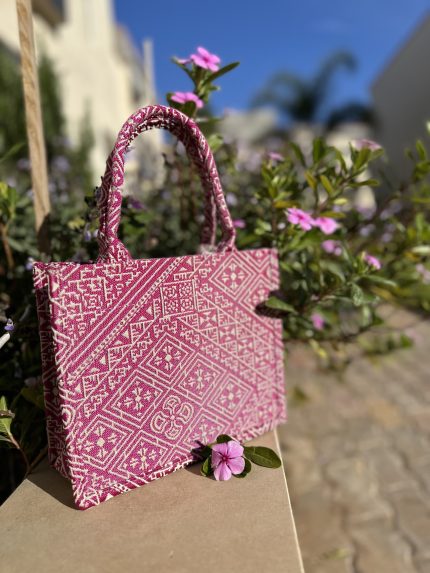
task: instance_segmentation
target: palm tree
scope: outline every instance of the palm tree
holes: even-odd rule
[[[332,55],[323,62],[315,76],[309,79],[287,72],[280,72],[274,75],[252,101],[253,108],[265,105],[271,105],[280,111],[282,116],[288,120],[304,123],[314,123],[322,119],[328,131],[340,123],[353,120],[373,123],[373,114],[371,108],[364,104],[357,102],[350,102],[333,110],[328,113],[324,114],[330,94],[330,89],[334,74],[342,67],[352,71],[356,69],[356,60],[351,54],[344,52],[339,52]]]

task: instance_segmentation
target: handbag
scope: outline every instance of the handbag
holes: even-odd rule
[[[98,235],[99,255],[96,262],[38,262],[34,264],[34,281],[38,313],[50,464],[71,481],[76,506],[84,510],[111,497],[154,480],[196,461],[193,451],[198,445],[213,442],[219,434],[226,433],[240,441],[248,440],[270,430],[285,419],[282,325],[280,320],[266,316],[255,309],[279,286],[277,251],[269,248],[239,251],[235,247],[235,230],[223,193],[213,156],[205,139],[195,122],[177,110],[159,105],[141,108],[124,123],[108,161],[97,196],[100,222]],[[210,247],[195,255],[165,258],[134,260],[117,236],[120,221],[125,154],[133,139],[141,132],[155,128],[167,129],[183,143],[200,176],[205,194],[202,242]],[[220,224],[222,237],[216,246],[217,220]]]

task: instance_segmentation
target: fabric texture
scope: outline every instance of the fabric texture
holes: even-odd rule
[[[282,326],[280,320],[264,316],[255,310],[279,285],[277,252],[273,249],[239,251],[234,248],[235,231],[224,198],[213,158],[205,139],[194,122],[176,110],[159,106],[150,106],[137,112],[124,124],[109,160],[99,195],[100,221],[100,257],[96,263],[36,263],[33,268],[39,318],[50,464],[71,480],[76,506],[85,509],[116,495],[168,474],[194,461],[193,449],[214,440],[218,434],[227,433],[241,441],[256,437],[285,420]],[[205,220],[202,241],[214,246],[217,213],[223,236],[216,252],[173,258],[134,260],[117,237],[120,212],[125,150],[134,136],[151,127],[166,127],[182,141],[199,170],[206,195]]]

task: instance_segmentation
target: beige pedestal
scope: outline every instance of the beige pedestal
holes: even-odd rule
[[[274,470],[255,467],[246,479],[233,478],[226,483],[200,477],[198,465],[185,469],[85,511],[79,511],[73,508],[70,484],[44,462],[16,491],[0,509],[0,560],[2,573],[145,573],[184,572],[301,573],[303,569],[283,469]],[[270,433],[252,443],[278,449],[276,434]]]

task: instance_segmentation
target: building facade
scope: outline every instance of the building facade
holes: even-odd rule
[[[430,119],[430,80],[429,67],[430,45],[430,12],[373,83],[372,91],[377,122],[376,131],[376,137],[386,150],[390,163],[390,173],[394,182],[398,183],[407,180],[411,171],[411,163],[405,156],[405,148],[412,148],[418,138],[428,141],[426,124]]]
[[[104,172],[106,158],[112,148],[117,133],[128,116],[139,107],[156,102],[152,64],[152,46],[150,41],[146,41],[140,50],[133,44],[126,30],[116,23],[112,0],[33,0],[36,47],[38,55],[45,53],[52,61],[59,80],[67,131],[72,143],[77,141],[84,121],[89,123],[96,139],[92,152],[91,163],[95,177]],[[161,133],[149,133],[137,145],[128,166],[129,177],[134,180],[143,160],[148,178],[155,177],[161,156]],[[19,39],[15,0],[2,0],[0,10],[0,40],[11,50],[19,52]]]

